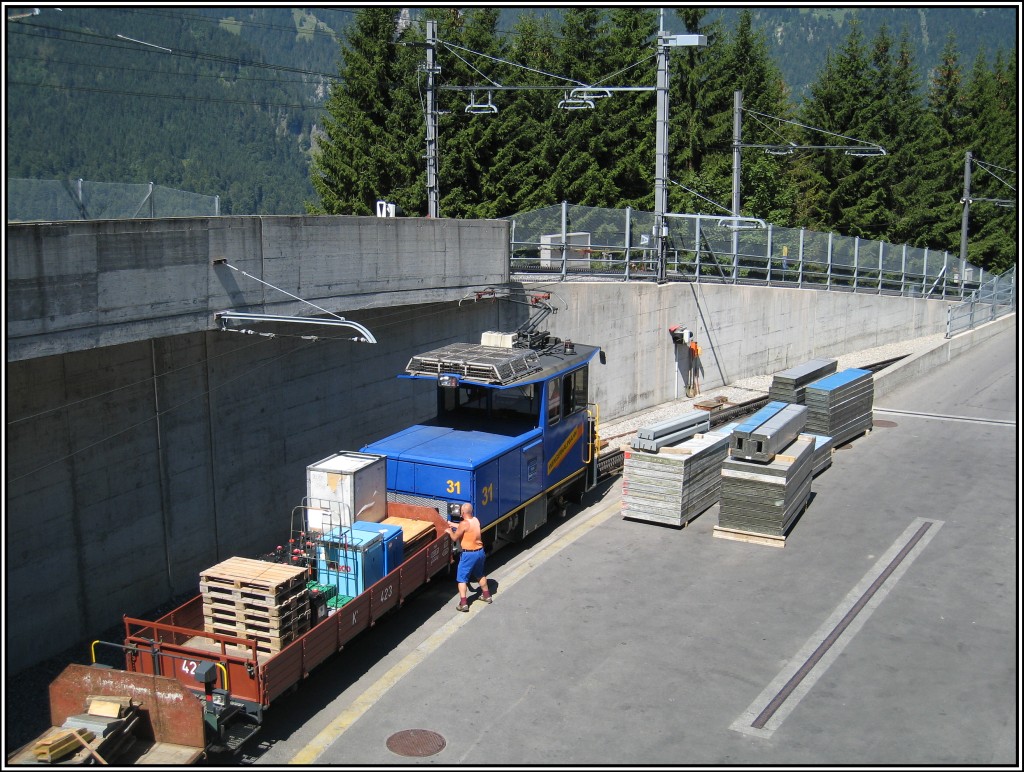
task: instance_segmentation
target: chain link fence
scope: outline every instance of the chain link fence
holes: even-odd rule
[[[46,222],[83,220],[220,216],[219,196],[208,196],[152,184],[109,183],[85,181],[41,180],[9,178],[7,182],[7,222]]]
[[[996,276],[947,252],[807,230],[781,227],[755,219],[688,214],[665,214],[665,280],[751,284],[952,299],[966,298]],[[565,280],[578,277],[624,280],[658,280],[660,265],[653,213],[562,204],[504,218],[511,221],[511,274],[518,279],[537,275]]]

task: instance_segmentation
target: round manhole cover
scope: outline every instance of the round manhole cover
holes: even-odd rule
[[[888,420],[875,419],[873,422],[873,427],[886,428],[892,428],[897,426],[896,422]]]
[[[409,729],[400,731],[390,736],[386,743],[388,749],[395,754],[408,757],[424,757],[436,754],[443,750],[446,744],[444,737],[437,733],[430,730],[420,729]]]

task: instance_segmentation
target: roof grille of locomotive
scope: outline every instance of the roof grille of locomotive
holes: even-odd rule
[[[456,374],[462,379],[506,385],[541,369],[539,355],[535,351],[527,349],[515,349],[466,343],[456,343],[412,357],[405,370],[410,375],[438,375],[444,373]]]

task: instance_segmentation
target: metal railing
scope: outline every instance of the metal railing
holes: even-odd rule
[[[969,296],[996,276],[947,252],[807,230],[782,227],[754,219],[692,214],[665,214],[666,248],[665,280],[780,286],[960,300]],[[515,279],[539,276],[568,280],[577,277],[623,280],[659,280],[659,264],[656,241],[652,234],[654,213],[570,205],[563,204],[505,218],[511,221],[510,272]]]
[[[970,295],[958,303],[947,308],[946,338],[950,338],[956,333],[971,329],[980,324],[997,319],[1005,315],[1016,311],[1015,267],[1002,275],[994,276]]]

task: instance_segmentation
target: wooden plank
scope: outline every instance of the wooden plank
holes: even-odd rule
[[[220,585],[238,590],[254,590],[276,595],[299,586],[303,586],[308,576],[308,570],[304,567],[298,567],[247,558],[232,557],[200,573],[200,584],[211,586]]]
[[[63,729],[51,730],[48,734],[36,741],[33,747],[33,753],[36,758],[42,761],[52,762],[65,756],[72,751],[80,748],[84,744],[87,748],[89,742],[96,737],[92,731],[69,729]]]
[[[738,541],[765,545],[782,548],[785,546],[787,536],[778,536],[762,534],[717,526],[713,526],[713,536],[717,538],[723,538]]]
[[[672,447],[670,446],[661,448],[658,452],[674,455],[692,455],[693,450],[689,448],[679,447]]]
[[[102,698],[92,698],[89,703],[87,710],[89,715],[111,718],[119,718],[121,714],[123,706],[119,701]]]

